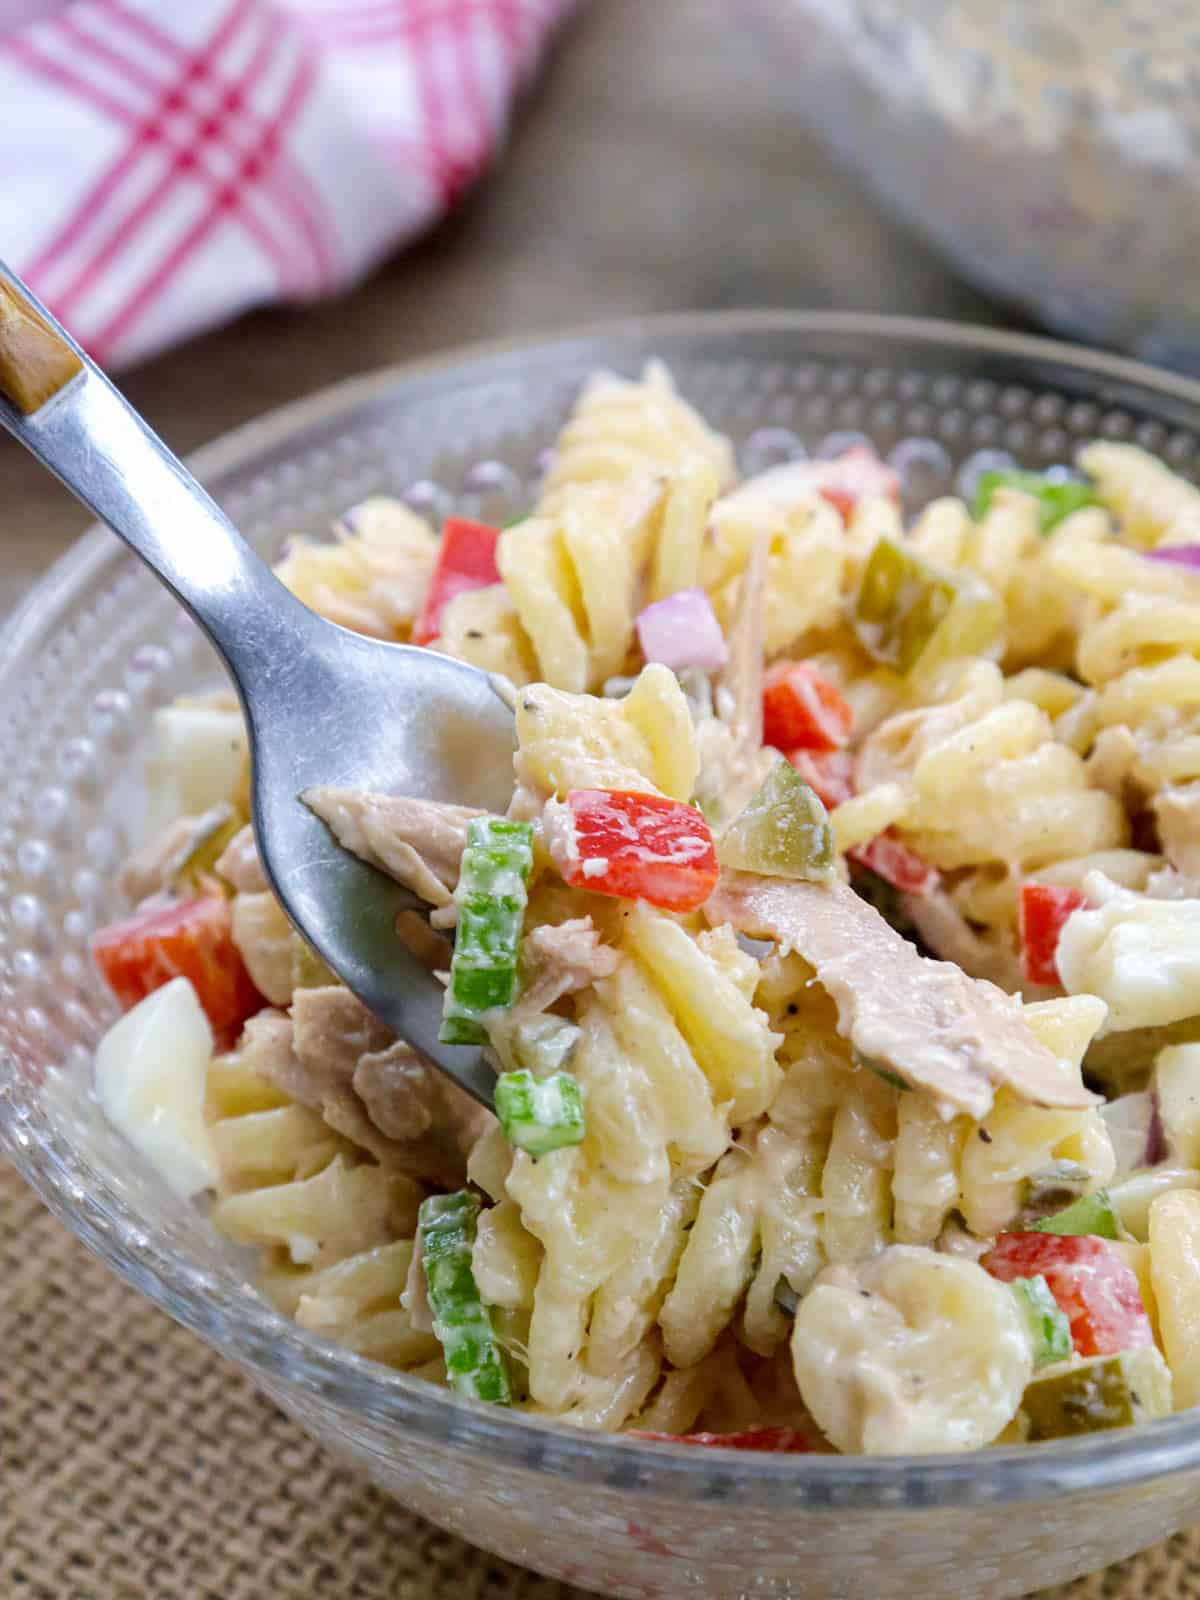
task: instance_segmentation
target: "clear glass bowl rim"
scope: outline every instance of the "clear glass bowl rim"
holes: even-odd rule
[[[915,1457],[776,1456],[646,1442],[583,1430],[521,1413],[500,1412],[461,1399],[449,1391],[391,1371],[304,1332],[250,1293],[233,1311],[212,1301],[201,1273],[179,1258],[162,1258],[133,1241],[146,1227],[139,1215],[115,1209],[103,1220],[79,1205],[70,1176],[20,1132],[20,1109],[0,1082],[0,1149],[58,1219],[114,1272],[165,1312],[273,1388],[292,1384],[327,1403],[510,1467],[677,1500],[823,1510],[944,1509],[1108,1490],[1153,1480],[1200,1466],[1200,1409],[1119,1433],[1047,1444]],[[192,455],[188,463],[202,481],[282,447],[310,426],[355,413],[402,387],[414,399],[453,383],[465,364],[482,379],[489,364],[518,357],[551,365],[586,347],[629,340],[729,342],[731,357],[739,335],[781,333],[847,341],[882,364],[890,347],[915,347],[959,358],[968,375],[972,358],[1002,358],[1018,384],[1022,367],[1077,374],[1115,405],[1135,390],[1163,415],[1200,432],[1200,382],[1068,343],[936,320],[838,312],[734,311],[676,313],[603,322],[550,335],[474,344],[344,381],[245,424]],[[53,631],[76,595],[125,553],[107,530],[95,525],[41,579],[0,630],[0,717],[9,715],[13,665]]]

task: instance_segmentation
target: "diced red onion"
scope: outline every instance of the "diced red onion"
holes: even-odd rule
[[[696,588],[677,592],[644,608],[635,621],[643,655],[647,661],[661,663],[674,670],[695,667],[714,672],[725,665],[728,653],[724,637],[708,596],[703,589]]]
[[[1162,1117],[1159,1096],[1156,1088],[1152,1088],[1148,1091],[1151,1102],[1151,1112],[1146,1135],[1146,1143],[1142,1158],[1146,1166],[1154,1166],[1166,1161],[1171,1153]]]
[[[1186,569],[1196,571],[1200,570],[1200,544],[1165,546],[1142,552],[1149,559],[1179,566]]]

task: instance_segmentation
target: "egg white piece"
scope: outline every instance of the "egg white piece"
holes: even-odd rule
[[[94,1086],[105,1117],[145,1158],[174,1191],[186,1199],[215,1184],[217,1173],[215,1154],[204,1114],[207,1069],[214,1053],[212,1029],[189,980],[180,977],[152,993],[114,1024],[100,1041],[94,1060]]]

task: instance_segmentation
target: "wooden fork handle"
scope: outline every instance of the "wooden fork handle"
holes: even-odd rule
[[[291,595],[245,542],[224,513],[23,282],[0,259],[0,428],[26,447],[102,521],[140,556],[204,626],[236,678],[261,664],[300,658],[319,624],[314,614]]]
[[[24,415],[32,415],[83,369],[77,354],[45,324],[39,314],[8,285],[0,281],[0,393]]]

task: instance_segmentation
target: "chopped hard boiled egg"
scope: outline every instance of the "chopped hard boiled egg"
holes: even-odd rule
[[[1109,1006],[1108,1031],[1120,1031],[1172,1023],[1200,1013],[1200,900],[1152,900],[1118,890],[1095,907],[1076,910],[1063,925],[1056,952],[1057,968],[1067,993],[1096,995]]]
[[[98,1100],[108,1120],[146,1159],[173,1190],[187,1199],[215,1183],[218,1168],[204,1116],[206,1076],[213,1050],[213,1032],[189,980],[178,977],[146,997],[108,1030],[95,1052],[94,1081]]]

